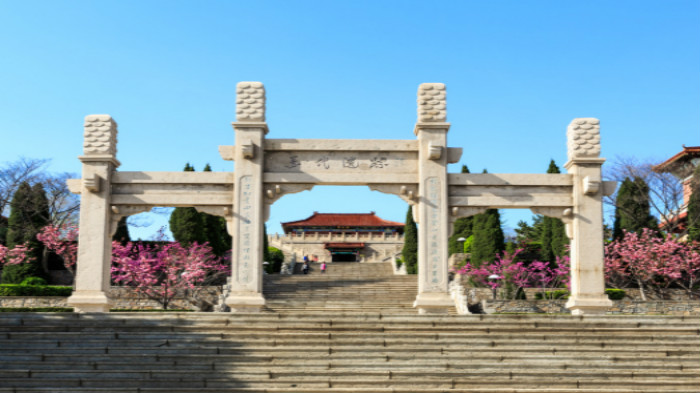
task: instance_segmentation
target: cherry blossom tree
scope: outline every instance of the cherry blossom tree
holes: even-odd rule
[[[160,246],[128,243],[122,246],[119,242],[113,242],[113,260],[112,275],[114,282],[134,287],[137,292],[153,300],[158,301],[166,310],[176,295],[183,295],[191,299],[197,299],[199,293],[204,286],[228,274],[229,270],[228,265],[224,259],[216,256],[208,244],[191,243],[187,248],[176,242],[168,243]]]
[[[684,242],[670,234],[662,236],[657,232],[649,229],[645,229],[639,234],[632,232],[625,232],[622,238],[612,242],[606,246],[605,264],[606,280],[609,286],[623,288],[635,284],[639,287],[641,299],[647,301],[647,293],[654,293],[664,298],[669,287],[678,286],[685,289],[691,297],[697,293],[697,286],[700,282],[700,245],[695,242]]]
[[[32,257],[30,251],[29,247],[25,244],[19,244],[12,248],[10,248],[0,245],[0,265],[18,265],[24,263],[30,263],[34,261],[34,257]]]
[[[74,225],[64,225],[60,226],[48,225],[43,228],[37,236],[37,239],[42,242],[45,246],[63,259],[64,265],[71,275],[75,276],[75,264],[77,260],[77,251],[78,227]]]

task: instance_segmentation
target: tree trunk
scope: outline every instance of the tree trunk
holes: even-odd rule
[[[637,282],[639,287],[641,299],[646,302],[647,300],[644,290],[642,281],[638,278],[637,277]]]

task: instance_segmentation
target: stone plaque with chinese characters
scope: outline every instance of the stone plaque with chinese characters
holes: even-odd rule
[[[347,173],[415,173],[417,169],[417,154],[413,152],[349,151],[285,151],[283,152],[268,152],[265,157],[265,172],[292,173],[336,173],[340,172]]]

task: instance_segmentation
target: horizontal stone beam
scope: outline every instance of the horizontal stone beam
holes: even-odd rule
[[[157,193],[135,194],[112,194],[112,205],[137,205],[156,206],[179,207],[202,206],[233,206],[233,192],[210,192],[204,193],[196,191],[178,191],[180,192]]]
[[[234,176],[232,172],[187,172],[179,171],[177,172],[115,172],[112,178],[112,184],[210,184],[233,184]]]
[[[414,140],[355,140],[307,139],[266,139],[264,147],[265,151],[337,151],[379,151],[383,152],[392,151],[418,151],[418,143]]]
[[[461,185],[472,186],[476,185],[505,186],[509,185],[520,186],[573,186],[573,177],[569,174],[489,174],[491,173],[481,174],[461,173],[459,174],[448,174],[448,181],[450,185]]]
[[[574,204],[571,195],[560,195],[552,194],[550,195],[531,195],[509,196],[498,196],[494,195],[482,196],[471,196],[449,197],[449,203],[450,207],[475,207],[498,208],[519,208],[542,207],[570,207]]]
[[[417,184],[417,176],[414,174],[409,174],[355,173],[330,173],[326,174],[322,173],[317,174],[272,172],[263,174],[263,181],[267,184],[296,183],[319,185],[359,185],[382,184]]]

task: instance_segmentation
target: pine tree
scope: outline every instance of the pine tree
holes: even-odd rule
[[[566,246],[568,243],[568,239],[565,232],[565,224],[559,219],[544,216],[541,222],[542,227],[540,233],[541,251],[540,260],[548,262],[554,262],[557,256],[563,256],[566,252]],[[558,167],[552,159],[546,173],[555,174],[561,173]]]
[[[471,248],[471,256],[470,260],[473,266],[480,266],[483,261],[493,261],[497,254],[505,250],[505,240],[500,221],[500,215],[497,209],[487,209],[485,212],[474,216],[473,221],[473,240]],[[489,173],[485,168],[482,173]]]
[[[202,245],[206,240],[204,224],[202,217],[193,207],[179,207],[174,209],[169,220],[169,226],[175,240],[186,246],[195,242]],[[194,168],[188,162],[183,170],[187,172],[193,172]]]
[[[112,238],[113,241],[117,241],[124,245],[130,241],[131,241],[128,229],[127,220],[128,217],[124,216],[118,221],[117,228]]]
[[[613,239],[621,239],[624,231],[641,233],[643,228],[650,228],[656,230],[658,227],[658,221],[650,213],[650,205],[649,188],[646,182],[641,178],[635,177],[633,181],[628,178],[624,179],[617,194],[614,226],[613,231]]]
[[[456,240],[460,238],[468,239],[473,234],[473,217],[463,217],[454,221],[453,234],[448,241],[448,247],[449,255],[456,253],[463,253],[464,251],[463,242]],[[463,164],[461,173],[470,173],[467,166]]]
[[[413,218],[412,208],[409,204],[404,230],[404,244],[402,252],[402,258],[408,274],[416,274],[418,271],[418,238],[417,227]]]
[[[199,213],[203,224],[205,233],[204,235],[205,241],[208,241],[214,253],[219,256],[223,256],[225,253],[230,251],[232,247],[232,237],[228,234],[226,224],[225,218],[205,213]],[[211,166],[207,163],[202,171],[207,172],[212,172]]]
[[[694,170],[690,185],[690,198],[688,202],[687,212],[688,232],[688,239],[692,241],[696,241],[700,242],[700,164]]]
[[[46,272],[42,267],[42,261],[47,262],[43,244],[36,239],[36,235],[50,222],[49,207],[43,186],[40,182],[31,187],[28,183],[22,182],[16,191],[10,204],[11,212],[8,220],[7,247],[11,248],[25,243],[30,250],[29,255],[35,260],[31,263],[6,266],[3,270],[2,283],[20,283],[27,277],[46,277]]]
[[[494,260],[497,254],[505,250],[504,235],[501,226],[500,215],[497,209],[489,209],[485,212],[474,217],[473,235],[474,237],[471,252],[471,263],[475,266],[479,266],[484,262],[489,262]]]
[[[0,215],[0,245],[6,245],[6,241],[8,228],[8,219],[5,217]]]

